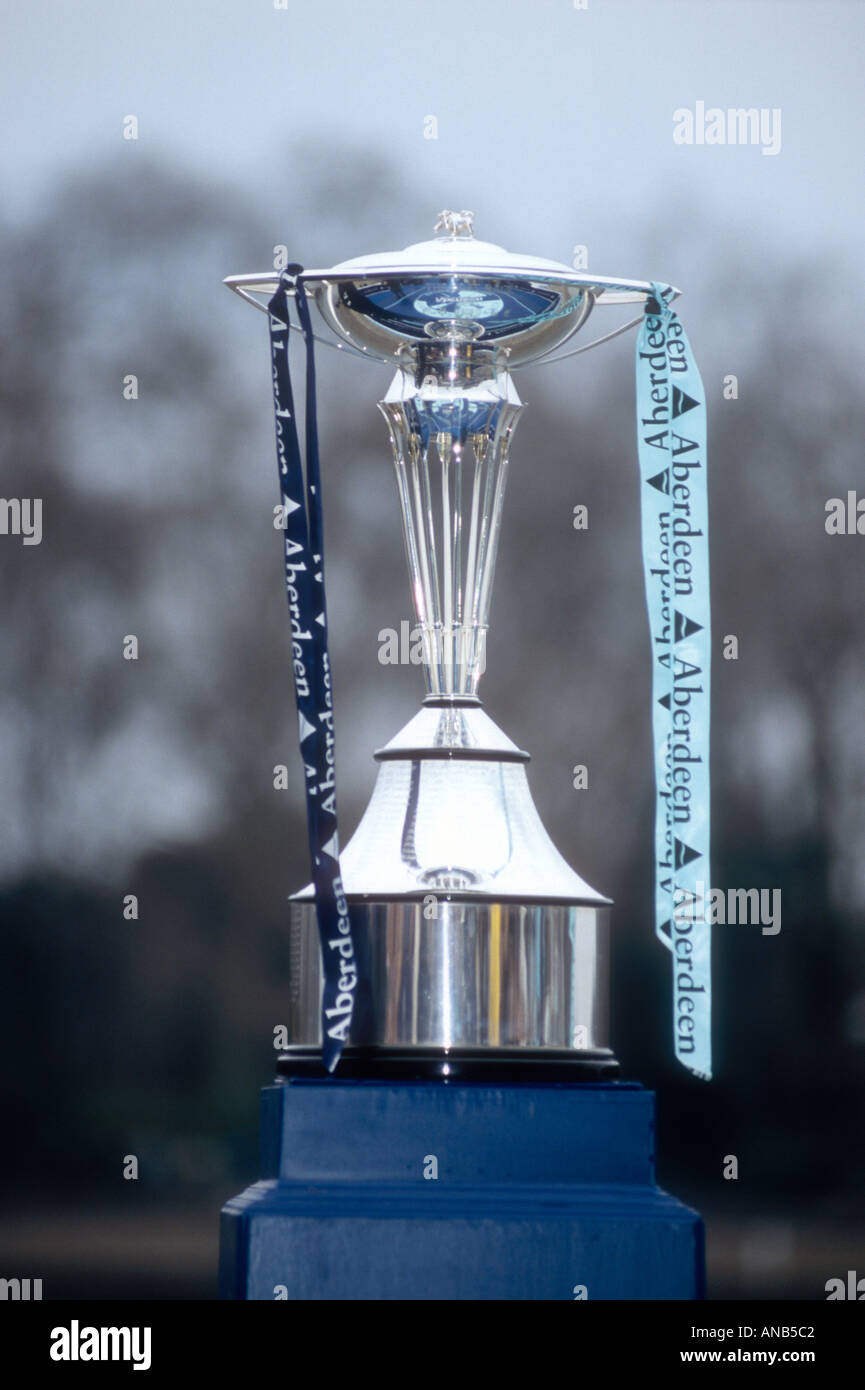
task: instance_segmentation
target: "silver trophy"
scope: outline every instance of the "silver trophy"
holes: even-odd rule
[[[420,710],[375,757],[380,767],[370,803],[339,860],[348,902],[365,913],[369,945],[369,1007],[353,1029],[340,1074],[413,1076],[610,1078],[618,1071],[608,1040],[609,900],[588,885],[557,851],[535,808],[526,773],[528,758],[487,715],[478,696],[512,435],[523,409],[510,369],[571,354],[559,351],[584,325],[596,306],[642,304],[653,293],[650,283],[590,276],[553,261],[513,254],[474,237],[471,213],[443,212],[433,239],[394,253],[370,255],[299,275],[336,347],[397,369],[380,408],[389,429],[415,615],[422,637],[426,694]],[[310,885],[292,898],[289,1046],[279,1064],[281,1073],[300,1074],[320,1068],[321,959],[313,891]],[[260,308],[280,278],[274,274],[230,276],[226,284]],[[595,340],[604,341],[640,321],[636,318]]]

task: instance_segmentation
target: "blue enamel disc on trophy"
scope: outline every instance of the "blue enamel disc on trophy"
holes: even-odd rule
[[[420,317],[439,319],[485,320],[500,314],[504,309],[504,302],[500,296],[483,289],[463,288],[445,292],[438,290],[432,294],[424,292],[414,300],[413,307]]]
[[[519,282],[461,275],[449,278],[420,276],[385,280],[360,288],[348,283],[340,290],[343,304],[395,331],[417,338],[427,338],[426,325],[444,321],[482,323],[486,340],[506,336],[516,328],[531,325],[561,313],[561,296],[557,291]]]

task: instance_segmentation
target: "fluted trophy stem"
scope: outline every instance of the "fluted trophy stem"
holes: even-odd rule
[[[510,437],[522,407],[508,373],[487,373],[480,382],[468,375],[456,384],[425,376],[420,386],[410,373],[398,372],[385,400],[380,403],[391,438],[415,616],[422,634],[422,653],[427,690],[433,695],[474,698],[485,666],[486,637],[507,470]]]

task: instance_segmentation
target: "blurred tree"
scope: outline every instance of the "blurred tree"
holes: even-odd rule
[[[64,1060],[70,1095],[111,1096],[117,1134],[138,1123],[176,1125],[179,1113],[214,1131],[239,1116],[267,1059],[284,983],[284,899],[308,874],[281,573],[265,323],[219,288],[226,272],[270,266],[276,246],[311,264],[428,236],[429,208],[380,160],[322,149],[288,152],[283,208],[237,210],[231,192],[138,163],[71,180],[32,226],[4,229],[4,296],[0,306],[0,457],[6,494],[44,499],[43,544],[0,539],[6,659],[0,672],[0,744],[5,787],[2,928],[11,940],[3,989],[31,1025],[11,1040],[19,1102],[59,1047],[50,1017],[76,1005],[101,1042],[97,1054],[72,1047]],[[714,623],[716,884],[783,889],[781,935],[741,926],[717,930],[720,1082],[708,1093],[673,1068],[668,1035],[669,960],[651,931],[652,776],[648,643],[641,581],[631,342],[624,339],[568,365],[519,373],[517,387],[531,405],[516,432],[483,694],[491,715],[536,758],[529,775],[540,811],[564,855],[615,901],[614,1040],[628,1074],[664,1082],[665,1111],[678,1137],[666,1150],[704,1173],[730,1134],[761,1155],[762,1172],[802,1183],[819,1159],[800,1119],[806,1104],[835,1142],[857,1135],[840,1163],[848,1183],[862,1170],[862,1146],[850,1116],[862,1078],[862,1034],[840,1028],[862,994],[865,739],[859,714],[865,647],[860,540],[825,535],[824,503],[861,477],[861,385],[834,330],[849,308],[824,297],[803,325],[790,320],[807,271],[737,258],[691,212],[675,245],[653,233],[636,252],[699,287],[682,310],[709,392]],[[378,663],[378,632],[411,615],[385,431],[373,407],[387,389],[388,371],[319,353],[329,586],[345,838],[370,794],[373,752],[415,711],[421,695],[419,672]],[[140,921],[125,923],[119,905],[123,892],[139,893]],[[274,791],[273,766],[288,763],[295,791]],[[721,659],[720,636],[739,635],[739,660]],[[589,790],[573,791],[572,767],[588,764]],[[93,1114],[83,1107],[78,1138],[86,1153]],[[572,528],[575,504],[589,506],[589,530]],[[125,635],[139,637],[138,661],[123,661]],[[60,247],[34,274],[34,247]],[[739,398],[724,400],[722,382],[736,373]],[[138,377],[138,399],[123,399],[127,375]]]

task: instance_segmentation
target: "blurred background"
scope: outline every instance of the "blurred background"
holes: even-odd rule
[[[276,247],[310,267],[427,238],[440,208],[473,208],[480,237],[567,262],[584,246],[591,271],[673,282],[708,393],[712,539],[715,886],[782,890],[781,933],[741,925],[715,931],[717,1079],[697,1083],[671,1060],[669,955],[653,940],[650,667],[640,561],[632,335],[571,362],[518,374],[527,410],[515,438],[482,696],[494,719],[533,756],[529,780],[543,819],[564,856],[615,903],[612,1022],[623,1074],[658,1090],[660,1182],[706,1214],[711,1296],[823,1298],[826,1279],[865,1269],[865,727],[865,537],[825,533],[826,500],[864,487],[861,268],[864,8],[852,3],[617,3],[613,0],[412,4],[239,0],[64,5],[38,0],[7,15],[3,90],[0,453],[3,497],[43,499],[42,543],[0,535],[3,661],[0,667],[0,960],[4,1142],[0,1151],[0,1275],[44,1278],[44,1297],[213,1298],[219,1206],[257,1176],[258,1089],[269,1081],[287,981],[287,898],[308,876],[281,559],[265,320],[220,287],[226,273],[272,269]],[[388,443],[374,404],[388,388],[388,369],[319,353],[328,578],[344,841],[355,827],[375,780],[372,753],[413,714],[423,693],[418,669],[379,664],[379,631],[411,616]],[[697,105],[780,110],[782,148],[674,144],[674,111]],[[723,635],[739,637],[739,660],[721,660]],[[576,503],[589,506],[589,531],[571,526]],[[588,765],[589,789],[572,789],[574,764]],[[288,764],[290,789],[274,790],[274,765]],[[138,660],[123,659],[126,636],[138,637]]]

